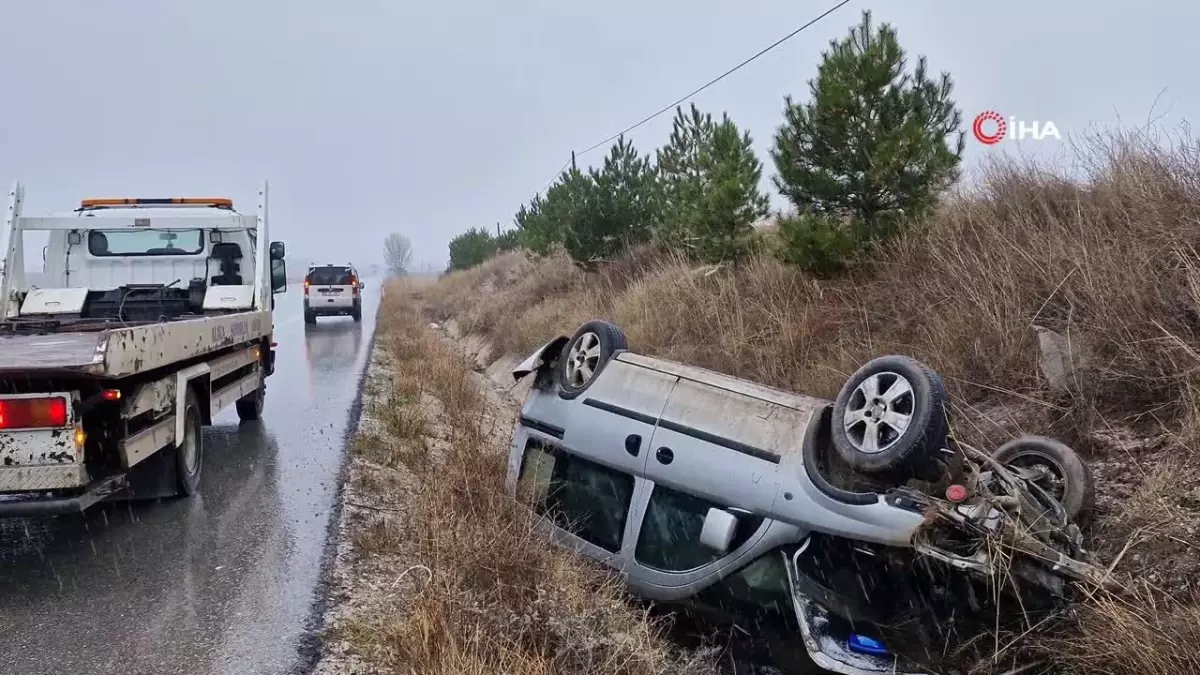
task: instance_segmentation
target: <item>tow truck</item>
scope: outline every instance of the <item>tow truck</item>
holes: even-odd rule
[[[286,291],[285,243],[268,240],[268,183],[262,182],[255,214],[237,212],[231,199],[207,197],[84,199],[73,212],[47,217],[23,216],[24,187],[18,182],[10,189],[0,244],[4,257],[0,271],[0,517],[25,517],[80,512],[101,501],[188,496],[199,491],[203,456],[201,428],[231,404],[244,422],[262,416],[266,377],[275,370],[272,314],[275,294]],[[48,231],[48,243],[44,249],[44,288],[26,283],[25,233]]]

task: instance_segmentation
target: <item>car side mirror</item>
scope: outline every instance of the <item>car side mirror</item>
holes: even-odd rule
[[[715,508],[710,508],[705,516],[700,537],[700,544],[723,554],[728,551],[737,529],[738,521],[736,516],[726,511]]]
[[[364,287],[365,289],[365,283],[360,281],[358,284],[358,287],[361,291]]]
[[[269,250],[269,255],[272,260],[282,260],[285,256],[285,244],[281,241],[275,241],[270,243]]]
[[[271,283],[272,293],[278,293],[285,292],[287,284],[286,262],[282,259],[271,259]]]

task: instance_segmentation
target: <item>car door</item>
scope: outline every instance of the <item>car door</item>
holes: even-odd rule
[[[723,568],[741,564],[741,558],[751,553],[772,522],[770,518],[779,487],[777,470],[780,462],[779,448],[794,445],[783,440],[794,433],[798,442],[804,421],[779,404],[683,377],[674,388],[651,439],[645,472],[648,492],[644,508],[631,528],[638,532],[628,571],[638,584],[662,600],[691,595],[692,589],[708,585]],[[723,509],[739,519],[733,540],[724,554],[700,545],[700,534],[709,508]]]
[[[563,443],[571,451],[591,460],[640,477],[645,475],[649,444],[658,419],[679,378],[672,374],[626,362],[619,357],[610,360],[587,388],[575,396],[556,395],[562,404],[559,408],[565,412]]]
[[[514,437],[520,454],[517,487],[557,540],[594,559],[620,569],[631,554],[632,523],[637,516],[642,498],[647,452],[657,419],[678,380],[677,376],[617,359],[610,360],[587,388],[576,396],[562,395],[556,390],[533,392],[521,410],[522,428]]]

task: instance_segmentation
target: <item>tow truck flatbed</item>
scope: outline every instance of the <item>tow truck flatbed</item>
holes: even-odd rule
[[[52,332],[24,332],[19,321],[0,324],[0,373],[28,375],[80,375],[104,378],[117,378],[175,364],[195,357],[217,352],[235,345],[254,341],[272,333],[271,311],[241,312],[218,316],[203,316],[131,326],[72,331],[69,323]]]

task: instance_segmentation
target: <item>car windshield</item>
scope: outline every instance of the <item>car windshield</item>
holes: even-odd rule
[[[350,285],[354,283],[352,271],[350,267],[330,266],[312,269],[309,273],[308,278],[309,283],[315,285]]]
[[[94,230],[89,232],[87,241],[89,253],[94,256],[147,256],[192,255],[202,253],[205,247],[203,233],[201,229],[184,229],[180,230]]]

